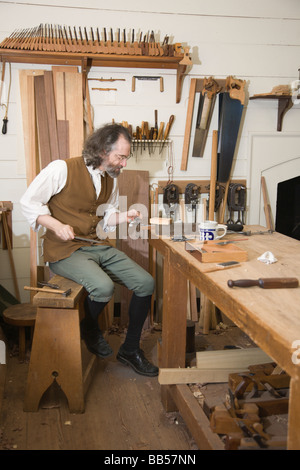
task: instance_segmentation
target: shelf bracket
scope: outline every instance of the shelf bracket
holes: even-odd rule
[[[250,100],[257,99],[273,99],[278,100],[277,124],[277,131],[281,131],[282,130],[282,126],[283,118],[287,111],[293,106],[292,97],[289,95],[275,95],[267,94],[265,95],[255,95],[251,97],[250,96]]]
[[[293,105],[292,99],[289,95],[289,97],[280,98],[278,102],[278,107],[277,126],[277,131],[281,131],[282,130],[282,126],[283,118],[286,113]]]

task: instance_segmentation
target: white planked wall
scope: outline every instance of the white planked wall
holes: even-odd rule
[[[96,127],[113,119],[117,122],[124,120],[135,126],[144,121],[154,124],[154,109],[158,109],[158,120],[166,122],[171,114],[176,115],[170,138],[173,142],[172,150],[163,154],[163,158],[139,156],[129,162],[128,169],[149,170],[152,183],[162,179],[168,180],[168,158],[173,157],[174,179],[209,179],[212,130],[217,128],[217,112],[215,110],[203,160],[189,157],[187,172],[180,171],[190,80],[210,76],[222,79],[230,75],[246,80],[249,95],[271,91],[274,86],[289,83],[298,79],[298,69],[300,65],[300,2],[296,0],[233,0],[208,2],[203,0],[170,1],[154,0],[147,5],[136,0],[112,0],[107,4],[98,0],[55,0],[50,3],[46,0],[0,1],[0,42],[17,29],[23,29],[36,26],[41,23],[110,29],[125,28],[129,32],[133,27],[137,33],[154,30],[157,40],[162,41],[167,33],[170,37],[171,42],[179,42],[190,47],[193,65],[183,83],[181,102],[175,103],[176,75],[175,71],[123,69],[92,68],[89,76],[97,78],[126,78],[125,82],[113,82],[118,91],[108,93],[91,90],[91,100],[94,111],[94,123]],[[21,68],[51,68],[30,64],[12,64],[12,79],[8,119],[8,133],[0,136],[0,200],[11,200],[14,204],[13,217],[14,257],[22,300],[29,300],[22,287],[29,283],[29,228],[20,211],[19,200],[26,188],[21,115],[20,108],[18,72]],[[258,133],[276,138],[277,114],[277,102],[256,100],[246,102],[245,117],[233,169],[233,177],[250,179],[252,148],[249,141]],[[289,154],[289,136],[299,136],[300,122],[299,105],[295,105],[284,117],[282,134],[286,136],[286,149]],[[14,290],[7,251],[0,250],[0,284],[14,294]],[[133,75],[163,75],[165,92],[160,93],[158,82],[147,82],[137,81],[135,93],[131,92],[131,79]],[[248,216],[252,223],[259,222],[257,206],[248,208]],[[7,66],[2,101],[6,102],[8,71]],[[4,116],[4,107],[0,107],[0,125]],[[90,87],[99,86],[99,82],[90,82]],[[261,178],[259,173],[251,178]]]

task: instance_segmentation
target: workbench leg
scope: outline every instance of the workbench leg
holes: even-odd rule
[[[186,338],[187,308],[187,284],[186,279],[180,271],[180,267],[169,264],[169,255],[167,253],[164,259],[163,296],[162,340],[161,359],[159,367],[168,368],[172,367],[176,368],[185,366]],[[174,411],[175,405],[168,392],[168,386],[162,386],[162,401],[166,411]]]
[[[80,413],[84,412],[84,389],[82,368],[81,347],[79,320],[79,313],[77,309],[66,309],[38,308],[32,347],[24,405],[24,411],[37,411],[43,394],[52,384],[55,379],[67,397],[70,412],[76,413]]]
[[[289,411],[288,416],[288,433],[287,446],[288,450],[300,450],[300,435],[299,431],[300,413],[300,403],[299,399],[300,393],[300,375],[297,377],[292,377],[290,381]]]

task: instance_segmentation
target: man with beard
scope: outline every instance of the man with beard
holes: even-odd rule
[[[110,245],[108,239],[103,237],[100,244],[92,244],[74,237],[98,240],[99,231],[104,234],[115,229],[117,224],[129,222],[140,214],[134,209],[120,213],[118,209],[118,196],[117,178],[131,156],[131,138],[126,128],[116,124],[103,126],[86,139],[81,156],[52,162],[40,172],[30,185],[20,201],[23,212],[33,230],[38,231],[42,225],[46,230],[43,246],[44,254],[44,261],[48,263],[52,272],[72,280],[84,286],[88,293],[85,302],[85,317],[81,324],[81,334],[91,352],[102,358],[106,358],[112,355],[113,351],[103,337],[98,324],[98,317],[113,295],[115,281],[133,291],[129,309],[129,322],[126,337],[117,354],[117,359],[121,362],[129,365],[139,374],[153,376],[158,375],[158,368],[148,361],[140,348],[140,338],[143,325],[149,311],[154,285],[153,277],[123,253]]]

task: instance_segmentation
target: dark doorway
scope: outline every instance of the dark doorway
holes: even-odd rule
[[[275,226],[275,230],[283,234],[298,240],[300,240],[300,176],[293,178],[279,183],[277,187],[276,221]]]

